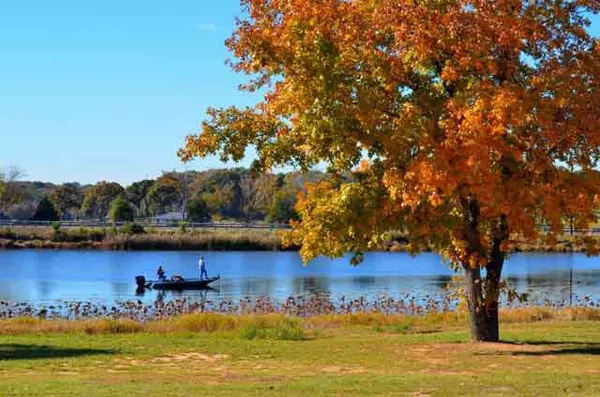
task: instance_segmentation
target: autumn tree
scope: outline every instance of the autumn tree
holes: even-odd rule
[[[323,174],[311,172],[302,174],[293,172],[286,175],[278,175],[277,192],[271,198],[267,215],[265,219],[267,222],[280,223],[288,223],[293,220],[298,220],[299,216],[295,208],[298,196],[307,184],[311,181],[315,183],[323,179]]]
[[[113,222],[128,221],[133,221],[135,216],[134,212],[134,208],[130,202],[123,196],[125,195],[120,195],[111,202],[108,214],[108,218]]]
[[[138,216],[147,216],[148,214],[146,210],[148,203],[146,199],[148,193],[156,181],[151,180],[143,180],[135,182],[128,186],[125,190],[126,197],[135,208]]]
[[[279,179],[276,175],[270,174],[251,175],[250,173],[246,173],[241,179],[240,183],[242,202],[242,211],[246,220],[255,219],[264,219],[265,215],[269,211],[270,204],[279,187]]]
[[[105,219],[107,217],[110,206],[114,199],[123,194],[124,194],[124,190],[122,186],[114,182],[108,182],[102,181],[92,187],[86,193],[82,204],[81,211],[83,214],[91,218]]]
[[[200,197],[196,197],[189,200],[186,205],[186,219],[192,222],[203,222],[210,221],[211,217],[209,209],[206,203]]]
[[[184,219],[186,205],[191,196],[191,190],[193,182],[196,177],[194,172],[164,172],[149,189],[145,199],[145,206],[151,213],[156,214],[168,211],[176,211],[181,213]]]
[[[163,174],[148,191],[147,198],[147,204],[151,213],[155,215],[171,211],[179,212],[181,210],[180,203],[180,187],[178,179],[169,174]]]
[[[280,190],[273,196],[266,218],[266,222],[281,223],[287,223],[293,220],[298,220],[298,215],[294,208],[296,202],[297,192],[288,190]]]
[[[0,214],[8,210],[12,206],[20,203],[27,197],[27,193],[23,187],[19,185],[18,181],[23,175],[23,171],[17,167],[12,166],[2,170],[0,168]]]
[[[334,176],[353,171],[356,175],[350,183],[327,181],[311,186],[297,207],[303,221],[295,225],[292,238],[303,243],[301,253],[305,262],[321,254],[339,256],[350,250],[359,262],[362,252],[376,245],[388,230],[406,230],[415,251],[430,246],[463,270],[473,340],[494,341],[499,340],[498,307],[502,267],[512,239],[532,240],[539,238],[538,219],[551,224],[550,237],[562,232],[564,215],[570,213],[583,226],[592,219],[600,185],[592,170],[600,156],[600,97],[598,75],[600,68],[600,44],[588,33],[589,15],[600,11],[599,1],[448,0],[444,1],[356,0],[243,0],[244,13],[227,44],[233,55],[232,68],[253,77],[242,89],[261,92],[263,99],[252,107],[211,109],[199,135],[190,136],[180,154],[183,160],[219,153],[223,160],[240,160],[249,144],[257,148],[256,168],[266,170],[275,165],[294,165],[304,169],[324,161]]]
[[[66,183],[54,189],[49,198],[58,213],[60,218],[64,218],[69,212],[78,212],[83,202],[84,196],[81,187],[78,183]]]
[[[227,218],[237,218],[242,217],[244,210],[244,192],[242,186],[242,182],[244,170],[237,167],[237,169],[221,170],[214,170],[198,177],[195,182],[195,187],[196,193],[207,205],[212,215]]]

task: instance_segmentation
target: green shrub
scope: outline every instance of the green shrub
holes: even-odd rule
[[[140,225],[136,223],[132,222],[128,222],[128,223],[121,227],[121,233],[132,235],[145,234],[145,229]]]
[[[303,339],[303,332],[300,323],[297,319],[285,318],[276,324],[274,331],[273,339],[282,340],[299,340]]]
[[[119,221],[133,221],[134,217],[134,210],[132,205],[124,196],[119,196],[111,202],[108,216],[110,220],[114,222]]]
[[[270,324],[266,321],[260,321],[256,320],[243,327],[240,333],[240,338],[249,340],[258,339],[289,340],[302,340],[304,337],[304,333],[299,320],[292,318],[284,317],[276,322],[275,324]]]
[[[106,234],[105,230],[99,229],[92,229],[85,227],[79,227],[81,228],[71,230],[67,230],[66,235],[63,241],[74,242],[84,242],[89,241],[100,242],[105,238]]]
[[[256,339],[257,339],[258,333],[258,328],[257,324],[253,323],[250,323],[243,327],[239,336],[243,339],[251,340]]]
[[[11,228],[7,228],[1,231],[0,232],[0,238],[2,238],[10,240],[15,240],[17,239],[17,235]]]
[[[55,233],[59,232],[61,227],[61,223],[59,222],[52,222],[51,225],[52,228],[54,233]]]
[[[105,228],[101,229],[93,229],[89,230],[88,234],[89,236],[89,240],[96,242],[99,242],[104,240],[106,236],[107,233]]]
[[[65,233],[61,230],[61,226],[60,222],[53,222],[51,223],[52,231],[52,235],[51,240],[57,242],[61,242],[66,241],[66,233]]]
[[[182,220],[179,224],[179,233],[184,234],[187,232],[187,222],[183,221]]]

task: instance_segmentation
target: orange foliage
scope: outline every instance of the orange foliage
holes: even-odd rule
[[[219,152],[223,159],[239,160],[248,145],[256,145],[260,168],[289,164],[306,168],[325,160],[337,176],[353,170],[354,179],[313,186],[297,205],[303,221],[297,224],[292,239],[302,240],[305,260],[320,254],[340,255],[347,250],[362,252],[389,230],[405,230],[413,241],[411,247],[433,246],[455,262],[472,265],[486,263],[494,239],[507,240],[509,236],[497,233],[499,219],[503,219],[510,234],[527,239],[536,238],[539,222],[547,222],[559,233],[565,216],[575,216],[580,227],[592,220],[600,195],[599,175],[594,169],[600,156],[600,94],[599,90],[600,44],[586,32],[586,13],[600,11],[599,1],[525,2],[520,0],[420,1],[396,0],[242,0],[245,12],[227,45],[234,56],[233,69],[255,77],[242,89],[264,89],[264,100],[250,108],[211,109],[201,134],[189,137],[180,154],[184,160]],[[370,161],[355,169],[365,157]]]

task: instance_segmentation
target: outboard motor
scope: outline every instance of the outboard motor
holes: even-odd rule
[[[143,276],[140,275],[135,277],[137,287],[136,292],[140,293],[144,292],[144,291],[146,287],[146,280],[144,276]]]

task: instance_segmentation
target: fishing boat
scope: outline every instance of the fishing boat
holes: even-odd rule
[[[136,276],[136,283],[138,287],[138,290],[142,290],[146,288],[160,290],[174,290],[197,289],[210,289],[210,284],[220,279],[220,276],[202,279],[198,278],[184,278],[179,276],[175,276],[170,279],[158,280],[146,280],[144,276]]]

